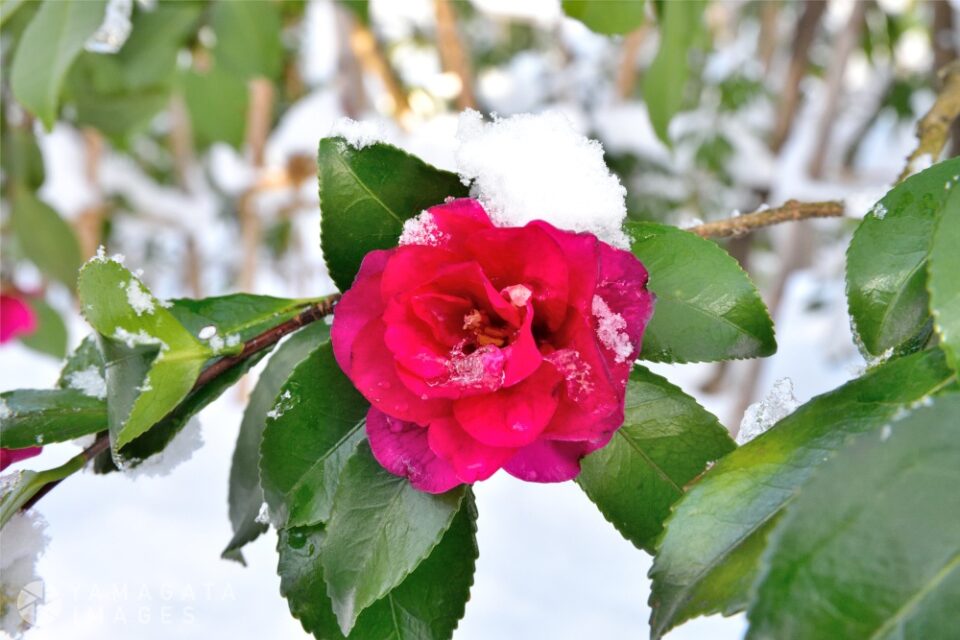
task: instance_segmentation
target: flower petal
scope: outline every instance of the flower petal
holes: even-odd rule
[[[352,287],[344,293],[341,299],[334,308],[334,317],[331,329],[331,340],[335,358],[343,371],[349,375],[350,371],[350,356],[352,345],[357,335],[369,321],[380,316],[384,307],[380,294],[380,280],[391,251],[378,250],[368,253],[363,260]]]
[[[35,456],[41,453],[43,447],[26,447],[28,448],[14,449],[0,448],[0,471],[4,470],[12,464]]]
[[[362,329],[354,342],[351,357],[351,372],[349,376],[357,388],[374,407],[396,418],[421,424],[427,424],[430,419],[449,414],[449,402],[442,400],[423,399],[411,392],[403,383],[397,373],[397,369],[384,342],[384,324],[379,320],[373,320]]]
[[[456,474],[463,482],[470,483],[487,479],[502,467],[517,451],[513,448],[493,447],[480,443],[463,430],[454,419],[439,419],[430,423],[428,430],[428,441],[432,450],[439,456],[451,464]]]
[[[443,493],[461,484],[451,465],[437,456],[429,446],[427,428],[391,417],[372,407],[367,413],[366,431],[373,455],[386,470],[396,475],[408,478],[413,486],[423,491],[431,493]]]
[[[454,415],[462,428],[471,436],[483,444],[498,447],[522,447],[536,440],[550,422],[558,405],[562,379],[552,366],[541,366],[534,374],[515,386],[501,389],[495,393],[464,398],[453,402]]]
[[[16,296],[0,295],[0,343],[4,343],[20,335],[27,335],[36,331],[37,323],[35,312],[24,300]]]
[[[561,482],[575,478],[580,473],[580,460],[588,453],[606,444],[609,438],[598,443],[578,442],[561,442],[541,439],[521,449],[504,467],[507,472],[520,479],[533,482]]]

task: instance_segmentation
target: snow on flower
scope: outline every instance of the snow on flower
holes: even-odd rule
[[[17,607],[18,598],[22,590],[38,580],[36,572],[36,563],[45,550],[50,537],[46,534],[47,523],[44,518],[34,510],[14,514],[0,532],[0,573],[3,577],[0,587],[0,627],[12,637],[19,637],[22,632],[26,630],[26,624]],[[4,478],[5,486],[12,478]]]
[[[627,322],[622,316],[612,311],[605,301],[600,296],[594,295],[592,305],[592,312],[597,321],[597,334],[602,344],[615,354],[615,360],[622,363],[628,360],[633,350],[629,335],[626,331],[627,327]]]
[[[431,213],[424,210],[421,214],[405,221],[403,227],[399,240],[399,245],[413,245],[438,246],[447,239],[437,226]]]
[[[782,378],[774,383],[773,387],[761,401],[750,405],[745,412],[735,441],[740,445],[745,444],[765,432],[776,423],[792,413],[799,404],[794,395],[792,381],[788,378]]]
[[[97,366],[91,366],[84,369],[70,373],[67,377],[67,383],[70,388],[77,390],[88,396],[100,399],[106,398],[107,392],[106,383]]]
[[[335,357],[343,370],[372,405],[367,416],[367,434],[373,454],[388,471],[408,478],[416,488],[434,493],[487,478],[500,469],[527,481],[558,482],[577,476],[581,457],[605,445],[623,422],[625,383],[653,308],[654,296],[646,289],[647,271],[631,253],[609,246],[592,234],[567,232],[539,219],[520,227],[497,227],[477,200],[461,199],[433,207],[419,217],[413,237],[428,226],[430,242],[406,242],[393,249],[368,253],[353,284],[336,306],[331,334]],[[289,398],[280,397],[272,413],[281,412]]]
[[[520,226],[534,220],[545,220],[560,229],[589,232],[620,249],[630,246],[621,226],[626,216],[625,189],[605,165],[601,143],[581,136],[566,117],[560,113],[522,114],[485,123],[478,112],[469,110],[461,115],[457,136],[459,143],[456,155],[458,171],[466,184],[472,180],[479,200],[489,213],[494,223],[500,226]]]

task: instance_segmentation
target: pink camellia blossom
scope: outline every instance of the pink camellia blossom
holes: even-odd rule
[[[4,470],[12,464],[35,456],[41,453],[43,447],[28,447],[20,449],[12,449],[0,448],[0,471]]]
[[[375,458],[390,472],[407,477],[415,487],[434,494],[487,478],[501,468],[523,480],[554,483],[576,477],[581,457],[605,445],[622,422],[627,377],[653,309],[654,297],[646,288],[648,272],[632,254],[603,243],[591,234],[562,231],[539,219],[519,228],[495,227],[479,202],[462,198],[432,208],[406,223],[397,249],[373,251],[365,257],[354,282],[335,309],[331,340],[338,364],[372,405],[367,416],[367,436]]]
[[[35,313],[24,300],[17,296],[0,294],[0,344],[7,342],[20,335],[28,335],[36,330],[37,322]]]

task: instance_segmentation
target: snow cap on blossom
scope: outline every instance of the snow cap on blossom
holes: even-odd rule
[[[501,468],[525,481],[558,482],[577,476],[581,457],[605,445],[622,423],[627,377],[653,309],[654,296],[646,289],[647,271],[634,255],[601,241],[591,233],[565,231],[542,219],[511,227],[496,226],[478,201],[460,198],[431,208],[405,224],[398,248],[368,253],[353,283],[336,308],[332,330],[333,352],[342,369],[372,405],[367,416],[367,434],[373,454],[389,472],[407,477],[416,488],[436,493],[487,478]]]

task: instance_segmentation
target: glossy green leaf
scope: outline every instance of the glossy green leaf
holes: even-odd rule
[[[13,230],[25,256],[32,262],[46,275],[73,289],[76,285],[77,274],[82,262],[79,245],[72,228],[51,207],[23,188],[17,188],[14,193],[11,212]]]
[[[629,222],[624,226],[632,241],[632,250],[651,274],[648,286],[657,296],[653,317],[646,328],[640,357],[647,360],[671,362],[694,362],[769,356],[776,351],[773,324],[756,288],[734,259],[715,243],[674,227],[653,223]]]
[[[378,143],[357,149],[341,138],[323,138],[319,146],[319,189],[321,212],[321,244],[331,276],[342,292],[349,288],[364,256],[372,250],[395,247],[405,220],[432,206],[443,203],[446,197],[464,197],[469,192],[457,175],[437,169],[393,146]]]
[[[944,204],[944,212],[938,224],[933,238],[928,267],[929,274],[928,285],[931,309],[934,319],[935,328],[940,339],[940,344],[954,370],[960,371],[960,275],[960,204],[960,188],[953,188],[949,197]],[[952,181],[958,181],[960,175],[954,175]]]
[[[105,374],[103,357],[97,344],[96,336],[92,334],[85,337],[67,358],[62,369],[56,387],[63,389],[71,388],[71,383],[73,375],[78,372],[86,372],[92,370],[96,372],[100,378],[105,380]]]
[[[216,327],[218,336],[225,338],[232,335],[244,342],[269,329],[293,318],[317,300],[311,299],[291,299],[249,294],[231,294],[200,299],[173,299],[170,310],[176,319],[194,335],[198,335],[203,328],[211,326]]]
[[[45,0],[25,31],[14,54],[10,82],[15,97],[29,111],[35,115],[50,130],[57,117],[62,84],[67,72],[88,39],[96,31],[104,17],[106,0]]]
[[[476,513],[472,496],[468,493],[448,530],[427,558],[396,587],[361,613],[348,638],[359,640],[399,640],[403,639],[442,640],[450,638],[464,612],[473,578],[478,551],[476,543]],[[327,590],[321,558],[317,551],[324,546],[325,534],[322,525],[280,531],[278,545],[281,594],[287,599],[292,615],[299,619],[306,631],[326,640],[340,640],[344,638],[338,625]]]
[[[20,341],[26,346],[37,351],[60,359],[66,356],[68,338],[66,326],[58,313],[42,298],[30,298],[26,301],[34,312],[36,319],[36,328],[32,333],[20,337]]]
[[[666,522],[651,572],[653,584],[650,602],[653,611],[651,621],[652,637],[656,638],[683,621],[696,616],[720,612],[728,615],[747,606],[749,586],[757,572],[760,553],[771,523],[796,494],[797,489],[814,473],[817,467],[851,435],[878,429],[900,410],[946,387],[956,387],[956,374],[949,369],[941,351],[927,351],[889,361],[856,380],[808,402],[760,436],[725,457],[688,490]]]
[[[267,363],[249,397],[244,413],[231,465],[228,500],[233,536],[223,553],[223,557],[244,562],[240,549],[266,531],[267,525],[256,520],[265,498],[260,484],[259,463],[259,452],[268,413],[272,408],[283,384],[298,364],[329,336],[329,328],[322,320],[311,324],[294,334],[279,347]]]
[[[466,492],[463,486],[440,495],[429,494],[415,489],[407,479],[390,474],[374,458],[367,443],[363,441],[345,466],[338,485],[320,554],[328,594],[341,631],[348,636],[362,612],[401,583],[429,556],[451,524]]]
[[[625,34],[636,29],[643,24],[645,17],[644,0],[563,0],[563,9],[566,15],[581,21],[594,32],[608,35]]]
[[[296,367],[273,398],[272,407],[265,415],[266,423],[260,448],[260,476],[264,495],[274,521],[279,527],[307,525],[328,521],[340,472],[364,435],[364,420],[369,405],[342,371],[334,358],[331,344],[323,343]]]
[[[781,522],[772,534],[755,597],[747,614],[751,624],[747,639],[810,638],[863,638],[897,640],[947,638],[956,636],[960,585],[960,478],[960,394],[950,393],[934,398],[930,406],[920,408],[876,432],[859,437],[821,467],[788,508]]]
[[[283,61],[282,29],[279,4],[272,2],[243,2],[219,1],[214,4],[211,17],[211,26],[217,38],[214,54],[219,64],[232,74],[243,80],[258,76],[277,78],[280,74]]]
[[[685,485],[704,471],[708,463],[717,460],[735,448],[735,444],[717,418],[704,409],[692,398],[660,376],[638,366],[632,372],[627,386],[624,423],[615,433],[608,445],[584,458],[577,482],[604,515],[624,537],[640,548],[650,552],[674,501],[683,495]]]
[[[0,393],[0,441],[5,448],[18,449],[65,441],[104,430],[107,424],[106,402],[100,398],[91,397],[76,389],[61,389],[39,390],[21,389]]]
[[[704,31],[703,13],[707,4],[706,0],[685,0],[681,2],[665,2],[660,13],[660,46],[656,56],[645,76],[643,86],[643,94],[651,122],[658,137],[666,144],[670,144],[668,126],[674,115],[680,111],[689,82],[691,65],[689,59],[690,50]]]
[[[928,294],[926,288],[927,264],[937,223],[943,215],[948,199],[957,188],[954,176],[960,174],[960,157],[937,164],[907,179],[887,193],[862,221],[853,236],[847,254],[847,295],[854,328],[865,351],[877,357],[889,349],[902,350],[929,327]]]
[[[84,316],[100,335],[100,348],[104,357],[109,401],[109,422],[112,446],[116,451],[143,434],[161,420],[189,394],[204,364],[214,353],[209,346],[200,342],[157,300],[150,294],[139,280],[119,263],[109,259],[96,259],[87,263],[80,272],[78,290]]]

